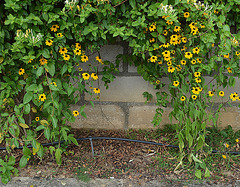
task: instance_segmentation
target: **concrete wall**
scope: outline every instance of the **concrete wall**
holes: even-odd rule
[[[154,103],[155,99],[155,91],[152,85],[145,81],[141,76],[137,74],[136,68],[125,63],[120,65],[120,72],[113,83],[109,84],[109,89],[106,89],[103,82],[99,81],[95,82],[95,87],[99,87],[101,91],[100,99],[94,101],[95,106],[94,109],[91,105],[87,105],[85,111],[87,115],[87,120],[81,116],[76,117],[76,122],[70,125],[75,128],[88,128],[111,129],[121,129],[140,128],[144,129],[149,128],[155,128],[151,123],[155,113],[156,107]],[[238,107],[238,103],[234,103],[232,108],[227,106],[223,112],[219,116],[218,126],[223,127],[230,125],[235,129],[240,129],[240,111]],[[109,45],[104,47],[100,50],[100,54],[103,60],[115,61],[115,57],[119,54],[125,53],[129,50],[125,47],[120,45]],[[72,110],[79,110],[81,104],[86,103],[94,98],[88,94],[84,94],[81,101],[76,105],[72,106]],[[170,106],[166,108],[165,107],[162,121],[160,126],[170,123],[168,115],[172,110]],[[237,80],[235,88],[227,89],[224,90],[227,96],[226,99],[228,99],[228,95],[234,91],[240,93],[240,80]],[[152,93],[154,97],[151,102],[145,104],[145,99],[142,94],[145,91]],[[94,54],[88,59],[92,64],[98,66],[99,71],[102,71],[102,66],[96,64],[95,57],[99,54]],[[88,68],[88,64],[81,64],[81,66],[84,70]],[[167,84],[170,82],[166,78],[162,80]],[[212,77],[205,77],[207,83]],[[222,102],[221,97],[215,102]],[[98,77],[101,81],[101,76]],[[213,125],[210,122],[209,125]]]

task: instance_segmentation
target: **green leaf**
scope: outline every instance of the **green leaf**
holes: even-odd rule
[[[9,158],[8,165],[9,165],[13,166],[15,163],[15,157],[14,156],[10,156]]]
[[[24,114],[29,114],[31,109],[30,106],[29,102],[28,104],[24,106]]]
[[[132,8],[135,8],[136,7],[136,3],[135,0],[129,0],[129,2]]]
[[[27,90],[25,91],[33,91],[37,90],[38,86],[37,88],[37,84],[33,84],[31,85],[25,89]]]
[[[61,76],[62,75],[66,72],[68,67],[67,64],[64,64],[60,71]]]
[[[55,154],[56,161],[58,165],[61,165],[62,162],[62,158],[61,153],[62,155],[62,150],[59,148],[57,148]]]
[[[49,63],[48,66],[48,70],[49,74],[53,77],[55,73],[55,64],[53,63]]]
[[[48,49],[44,48],[44,50],[42,52],[43,57],[48,58],[50,58],[50,53]]]
[[[159,41],[161,41],[163,43],[167,42],[166,41],[165,37],[161,35],[158,36]]]
[[[48,128],[44,129],[44,133],[45,137],[49,140],[50,138],[50,130],[51,129]]]
[[[28,103],[32,100],[33,94],[34,93],[28,92],[24,95],[23,102],[23,104],[27,104]]]
[[[52,116],[52,120],[53,128],[57,128],[58,123],[58,119],[56,117]]]
[[[27,157],[31,155],[31,152],[29,148],[24,146],[23,149],[23,154]]]
[[[27,159],[28,157],[24,155],[23,155],[20,160],[19,165],[20,168],[22,168],[26,166],[28,160]]]
[[[37,78],[42,75],[44,71],[44,67],[42,66],[40,66],[37,71],[36,74]]]
[[[197,178],[201,179],[201,174],[202,176],[201,170],[197,169],[199,170],[196,170],[195,175]]]
[[[210,177],[210,175],[211,175],[209,170],[206,166],[205,173],[205,175],[203,175],[207,178],[208,177]]]

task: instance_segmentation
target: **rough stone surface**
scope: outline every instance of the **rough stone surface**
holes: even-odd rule
[[[87,119],[86,119],[81,116],[80,115],[76,117],[76,121],[74,123],[70,124],[73,128],[87,128],[106,129],[124,129],[125,122],[125,118],[124,113],[121,107],[116,105],[95,105],[94,108],[90,105],[87,105],[84,111],[85,111],[86,115],[87,115]],[[73,107],[72,105],[72,110],[79,110],[79,106],[75,105]]]
[[[239,130],[240,128],[240,109],[237,107],[231,106],[233,107],[227,107],[223,108],[226,110],[223,110],[219,116],[218,123],[218,127],[223,128],[229,125],[231,125],[234,130]]]
[[[151,124],[151,120],[152,121],[155,114],[156,106],[133,106],[129,108],[129,117],[128,124],[129,122],[128,128],[139,128],[141,129],[154,128],[153,124]],[[171,109],[169,108],[164,108],[164,112],[162,118],[162,120],[159,127],[163,127],[163,125],[168,124],[170,124],[170,119],[169,121],[168,115],[171,111]],[[173,121],[174,124],[177,121]]]

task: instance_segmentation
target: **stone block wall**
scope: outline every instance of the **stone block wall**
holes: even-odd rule
[[[120,73],[116,75],[114,82],[110,83],[108,89],[106,89],[103,82],[101,82],[101,76],[99,76],[99,81],[94,83],[94,87],[99,87],[101,91],[99,100],[95,100],[94,103],[95,107],[93,108],[90,104],[86,106],[85,111],[87,118],[87,120],[81,116],[76,117],[76,122],[70,125],[75,128],[86,128],[109,129],[138,129],[155,128],[151,122],[154,116],[156,108],[154,103],[156,90],[137,73],[136,67],[130,65],[126,63],[120,65]],[[240,128],[240,109],[237,107],[239,103],[234,103],[232,108],[226,106],[224,110],[221,113],[218,122],[218,126],[223,127],[230,125],[236,130]],[[106,45],[100,51],[100,55],[103,60],[114,61],[117,55],[125,53],[129,50],[125,46],[117,45]],[[171,111],[171,106],[164,108],[164,112],[160,126],[170,123],[168,115]],[[81,104],[91,100],[91,96],[86,93],[80,102],[72,107],[72,110],[79,110]],[[240,93],[240,80],[236,80],[236,84],[235,88],[224,89],[227,95],[235,91],[235,92]],[[154,95],[152,100],[145,105],[145,99],[142,94],[146,91]],[[96,65],[94,58],[99,54],[96,54],[89,57],[89,61]],[[170,82],[166,78],[161,81],[167,84]],[[207,83],[212,77],[205,77]],[[221,97],[215,102],[222,102]],[[100,65],[98,71],[102,71],[101,66]],[[165,90],[163,91],[168,91],[166,86]],[[87,67],[82,66],[83,69]],[[209,125],[213,125],[210,122]]]

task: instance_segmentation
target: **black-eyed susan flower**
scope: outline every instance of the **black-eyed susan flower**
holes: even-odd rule
[[[52,25],[52,27],[50,29],[51,31],[56,32],[59,27],[58,25]]]
[[[82,76],[84,80],[88,80],[90,77],[91,76],[87,73],[83,73]]]
[[[39,119],[41,118],[37,117],[36,116],[35,121],[39,121]]]
[[[79,111],[75,110],[74,109],[73,114],[75,117],[79,115]]]
[[[70,59],[70,55],[68,54],[63,54],[63,56],[64,60],[68,61]]]
[[[64,54],[68,52],[67,48],[66,47],[62,48],[60,46],[59,53],[63,55]]]
[[[181,65],[186,65],[186,60],[181,60]]]
[[[173,86],[177,87],[179,85],[179,81],[174,81],[173,84]]]
[[[81,55],[81,50],[78,48],[77,47],[74,51],[74,54],[77,55]]]
[[[230,95],[230,99],[233,101],[235,101],[239,98],[237,93],[235,92],[231,94]]]
[[[192,93],[198,95],[200,93],[198,87],[193,87],[192,89]]]
[[[181,30],[181,27],[179,26],[175,26],[174,29],[175,32],[177,32]]]
[[[195,78],[195,82],[197,83],[201,83],[201,79],[199,78]]]
[[[63,34],[61,33],[57,33],[57,37],[59,38],[63,37]]]
[[[195,54],[199,54],[200,50],[200,48],[199,47],[195,47],[193,50],[194,55]]]
[[[192,99],[195,100],[197,99],[197,95],[192,95]]]
[[[188,38],[185,37],[181,38],[181,39],[183,43],[187,43],[187,39]]]
[[[187,100],[186,99],[186,97],[185,96],[181,96],[180,100],[183,101]]]
[[[165,29],[163,32],[163,36],[164,34],[166,36],[168,33],[167,29],[166,31]]]
[[[151,43],[155,42],[155,38],[150,38],[152,39],[149,39],[150,44]]]
[[[45,42],[47,46],[51,46],[53,43],[53,41],[51,40],[46,40],[46,42]]]
[[[92,73],[91,76],[94,80],[97,80],[98,79],[98,75],[96,73]]]
[[[29,59],[28,63],[31,63],[33,59]]]
[[[164,44],[163,45],[164,48],[167,48],[171,45],[168,43]]]
[[[93,90],[95,94],[99,94],[100,93],[100,89],[98,88],[94,88]]]
[[[190,14],[189,12],[185,12],[184,15],[185,18],[187,18],[191,15]]]
[[[151,56],[150,58],[150,62],[151,62],[155,63],[157,60],[157,56]]]
[[[224,58],[229,58],[229,53],[225,55],[224,54]]]
[[[228,67],[228,69],[227,67],[228,73],[232,73],[232,68]]]
[[[162,55],[165,57],[170,57],[170,53],[171,55],[170,51],[166,50],[163,52],[162,51]]]
[[[173,21],[168,20],[165,22],[169,25],[172,25],[173,23]]]
[[[46,100],[46,96],[43,92],[43,94],[40,94],[39,97],[39,101],[45,101]]]
[[[156,80],[156,84],[160,84],[160,80]]]
[[[77,43],[75,44],[76,48],[81,49],[81,47],[80,43]]]
[[[156,25],[155,24],[151,24],[149,28],[149,31],[152,32],[156,29]]]
[[[57,86],[56,82],[52,82],[49,84],[56,86],[57,88]]]
[[[215,95],[214,94],[213,91],[208,91],[208,95],[211,97]]]
[[[201,76],[201,72],[195,72],[194,75],[196,77],[200,77]]]
[[[22,68],[20,68],[18,73],[20,74],[18,75],[23,75],[25,72],[26,71]]]
[[[42,57],[40,60],[39,60],[41,65],[47,64],[48,63],[47,59],[46,59]]]
[[[79,71],[83,71],[83,70],[80,66],[78,69]]]
[[[202,63],[202,60],[198,58],[197,57],[197,61],[198,63]]]
[[[82,62],[87,62],[88,60],[88,56],[84,55],[82,55],[81,58]]]
[[[224,95],[224,91],[220,91],[219,94],[219,96],[223,97]]]
[[[171,66],[168,67],[168,72],[173,73],[175,71],[175,67]]]
[[[181,65],[177,65],[176,67],[177,71],[181,71],[182,69]]]
[[[189,59],[193,57],[191,56],[193,56],[191,52],[185,52],[185,58]]]
[[[173,63],[169,60],[167,63],[168,66],[171,66],[172,64]],[[167,59],[171,57],[169,57],[165,58]],[[166,61],[167,61],[168,60],[166,60]]]
[[[238,57],[240,54],[240,52],[238,51],[236,51],[235,53]]]
[[[192,59],[191,62],[191,64],[194,64],[192,65],[196,64],[196,60],[194,59]]]
[[[239,139],[234,140],[238,143],[239,141]]]

